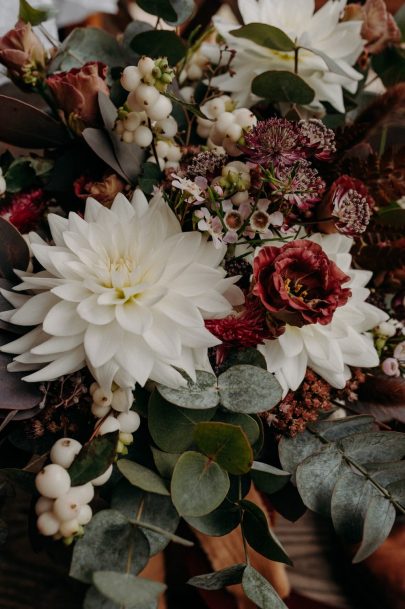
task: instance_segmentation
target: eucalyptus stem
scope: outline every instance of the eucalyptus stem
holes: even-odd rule
[[[384,153],[386,147],[388,131],[388,127],[389,126],[385,125],[382,130],[381,135],[378,156],[381,158]]]

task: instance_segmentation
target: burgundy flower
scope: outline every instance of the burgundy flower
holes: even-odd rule
[[[216,361],[217,365],[222,363],[227,351],[232,347],[241,348],[255,347],[259,344],[263,343],[264,339],[270,338],[270,332],[267,326],[266,319],[266,310],[262,305],[259,299],[249,296],[246,300],[244,308],[240,311],[236,311],[232,314],[222,319],[214,319],[205,321],[206,328],[215,336],[222,341],[222,345],[216,347]]]
[[[14,28],[7,32],[4,36],[0,37],[0,62],[7,67],[9,76],[18,83],[22,82],[28,85],[35,86],[38,78],[43,78],[46,61],[46,52],[40,40],[32,30],[31,24],[22,21],[18,21]]]
[[[280,166],[274,169],[274,177],[269,181],[274,195],[278,196],[299,211],[304,212],[308,211],[315,203],[321,200],[325,190],[325,183],[319,175],[316,169],[314,169],[308,161],[301,159],[292,166]]]
[[[257,123],[255,127],[245,134],[245,144],[243,148],[247,155],[249,160],[263,165],[267,167],[271,165],[275,167],[282,165],[290,165],[305,155],[302,145],[301,131],[297,123],[291,122],[286,119],[280,118],[271,118]]]
[[[329,221],[320,223],[320,228],[323,232],[328,233],[339,232],[346,235],[352,236],[361,234],[365,231],[369,222],[374,201],[364,183],[359,180],[346,175],[342,175],[332,184],[324,202],[319,208],[318,213],[319,220],[333,218]]]
[[[102,63],[93,61],[87,63],[80,68],[74,68],[67,72],[62,72],[54,74],[48,77],[46,81],[54,96],[58,108],[61,112],[64,119],[73,131],[80,133],[85,127],[92,126],[97,126],[99,121],[98,92],[100,91],[108,95],[109,91],[108,87],[105,81],[107,73],[107,66]]]
[[[74,181],[73,186],[74,192],[77,197],[84,200],[90,197],[94,198],[105,206],[110,207],[116,195],[125,190],[126,184],[117,174],[112,173],[97,181],[89,179],[85,176],[81,176]]]
[[[309,240],[296,240],[282,246],[281,248],[269,246],[262,248],[254,261],[254,274],[255,284],[252,292],[260,298],[264,306],[275,318],[296,326],[301,327],[306,324],[317,323],[324,325],[330,323],[336,308],[345,304],[351,294],[350,289],[341,287],[350,279],[327,256],[319,245]]]
[[[328,128],[318,119],[310,119],[308,120],[303,120],[298,123],[300,128],[304,146],[307,156],[313,156],[320,160],[326,161],[331,159],[336,151],[335,136],[334,131]]]
[[[18,193],[12,196],[11,201],[9,205],[0,210],[0,215],[12,224],[22,233],[26,233],[35,228],[42,217],[46,208],[47,204],[44,191],[41,187],[27,192]]]

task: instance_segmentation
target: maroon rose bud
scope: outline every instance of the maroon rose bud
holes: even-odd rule
[[[12,196],[10,203],[4,206],[0,211],[0,216],[6,219],[18,229],[22,233],[27,233],[37,227],[38,223],[43,216],[48,203],[45,197],[43,188],[38,188],[25,192],[16,193]]]
[[[80,176],[73,184],[74,193],[78,198],[86,200],[89,197],[92,197],[105,206],[110,207],[116,195],[125,190],[126,184],[117,174],[113,173],[97,181],[90,180],[84,176]]]
[[[291,325],[301,327],[308,324],[319,323],[323,325],[329,324],[337,307],[345,305],[352,292],[342,286],[351,279],[332,261],[328,257],[319,245],[309,240],[296,240],[279,247],[268,246],[261,249],[254,260],[254,276],[255,284],[252,292],[260,298],[264,306],[275,318]]]
[[[31,24],[22,21],[18,21],[15,27],[0,38],[0,61],[8,70],[9,76],[18,84],[22,83],[35,87],[38,80],[44,77],[47,54],[45,49],[41,42],[32,29]]]
[[[374,201],[364,183],[359,180],[346,175],[341,175],[331,186],[323,203],[318,210],[318,220],[328,220],[319,224],[319,228],[322,232],[327,233],[339,232],[346,235],[351,236],[362,234],[366,229],[370,219],[371,214],[371,210],[374,206]]]
[[[48,77],[46,81],[54,96],[58,108],[63,119],[75,133],[80,134],[84,128],[91,126],[97,126],[100,120],[98,104],[98,92],[100,91],[108,95],[109,90],[105,80],[107,73],[107,66],[102,63],[93,61],[87,63],[80,68],[74,68],[67,72],[62,72],[54,74]]]

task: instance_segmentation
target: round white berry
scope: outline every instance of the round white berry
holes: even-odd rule
[[[118,420],[118,419],[113,416],[108,416],[103,422],[98,429],[99,436],[100,435],[105,435],[105,434],[114,432],[118,430],[120,430],[120,424]]]
[[[160,169],[163,171],[165,168],[166,164],[164,159],[160,157],[158,157],[159,165]],[[151,156],[147,158],[147,162],[155,163],[156,165],[156,160],[154,156],[152,154]]]
[[[54,500],[43,496],[40,496],[35,505],[35,512],[37,516],[39,516],[43,513],[47,512],[51,512],[53,508]]]
[[[160,95],[157,101],[152,106],[148,107],[147,112],[148,115],[151,120],[162,120],[168,117],[172,111],[173,107],[171,101],[165,95]]]
[[[96,404],[93,402],[91,409],[92,414],[97,418],[102,418],[107,415],[110,411],[112,406],[108,405],[100,405]]]
[[[75,534],[79,532],[80,528],[80,524],[76,518],[74,518],[74,519],[62,522],[60,525],[59,530],[60,534],[64,537],[70,537]]]
[[[167,161],[165,164],[165,168],[167,169],[171,169],[178,170],[180,166],[180,163],[177,161]]]
[[[243,127],[249,127],[254,125],[257,121],[256,116],[247,108],[240,108],[235,110],[234,110],[233,114],[235,118],[236,123]]]
[[[153,86],[141,83],[135,92],[135,98],[138,102],[145,110],[150,107],[154,105],[159,100],[160,94],[158,90]]]
[[[120,426],[120,430],[124,433],[134,433],[139,428],[141,421],[139,414],[136,412],[131,410],[128,412],[119,414],[117,418],[119,422]]]
[[[92,394],[93,402],[98,405],[109,406],[111,405],[112,397],[112,391],[104,391],[104,389],[100,388],[99,388]]]
[[[225,112],[225,102],[222,96],[217,98],[210,100],[205,104],[205,108],[209,116],[213,118],[217,118]]]
[[[137,66],[142,75],[143,76],[147,76],[151,74],[153,69],[155,68],[155,61],[151,58],[146,56],[142,56],[138,62],[138,66]]]
[[[130,131],[135,131],[137,127],[141,124],[141,114],[138,112],[130,112],[127,116],[124,122],[124,124],[125,130]]]
[[[118,120],[115,125],[115,130],[117,134],[121,136],[124,133],[125,129],[123,122],[124,121]],[[93,385],[96,385],[94,382]],[[98,386],[97,384],[97,386],[96,389]]]
[[[113,466],[111,464],[109,467],[104,473],[93,480],[90,482],[95,486],[101,486],[105,484],[109,479],[111,476],[113,470]]]
[[[71,488],[68,494],[69,500],[76,503],[83,505],[91,502],[94,496],[94,488],[90,481],[86,484],[77,486]]]
[[[130,144],[134,142],[134,132],[132,131],[124,131],[122,135],[122,139],[125,143]]]
[[[98,383],[97,382],[93,382],[90,386],[89,391],[90,395],[92,396],[96,390],[100,387]]]
[[[133,443],[133,434],[131,433],[126,433],[120,432],[119,437],[119,441],[121,442],[126,446],[127,446]]]
[[[187,75],[190,80],[198,80],[202,78],[203,74],[201,67],[194,63],[193,63],[188,66],[186,71]]]
[[[156,125],[157,129],[164,135],[168,137],[173,137],[177,134],[178,128],[177,123],[173,116],[169,116],[164,119],[157,122]]]
[[[228,127],[225,132],[225,136],[234,142],[238,141],[242,134],[242,128],[239,124],[235,123],[231,123]]]
[[[77,517],[79,513],[80,508],[80,504],[76,500],[72,499],[70,493],[63,496],[56,499],[53,507],[53,511],[55,515],[61,522],[71,520]]]
[[[182,158],[182,153],[181,148],[175,145],[170,145],[166,155],[167,160],[170,161],[178,161]]]
[[[92,510],[90,506],[86,504],[87,505],[84,505],[80,506],[79,511],[77,518],[78,523],[81,525],[85,525],[89,523],[92,517]]]
[[[180,89],[180,92],[182,97],[186,103],[192,103],[192,102],[194,98],[194,88],[190,86],[185,86]]]
[[[131,111],[140,112],[144,111],[144,106],[139,102],[136,96],[136,90],[129,93],[128,97],[126,101],[126,104]]]
[[[235,122],[235,117],[233,113],[229,112],[223,112],[218,118],[215,124],[215,126],[220,133],[224,136],[229,126]]]
[[[156,151],[158,156],[162,158],[165,158],[169,149],[169,145],[166,141],[160,140],[156,143]]]
[[[134,133],[134,142],[142,148],[146,148],[151,144],[153,139],[153,135],[150,129],[144,125],[140,125]]]
[[[44,467],[37,475],[35,479],[35,484],[37,489],[40,494],[46,497],[55,499],[65,494],[69,491],[71,483],[69,474],[64,468],[56,464],[51,464]]]
[[[75,456],[81,451],[82,445],[77,440],[70,438],[61,438],[56,441],[51,450],[50,454],[50,458],[52,462],[57,464],[61,466],[66,469],[69,469],[74,460]]]
[[[130,92],[136,89],[141,82],[142,74],[138,67],[134,66],[127,66],[124,70],[121,77],[121,85],[126,91]]]
[[[117,411],[121,412],[125,412],[129,410],[133,402],[133,394],[130,388],[125,389],[119,388],[113,392],[112,404],[112,408]]]
[[[60,523],[56,516],[51,512],[44,512],[38,517],[37,522],[37,527],[40,533],[45,536],[53,536],[59,531]]]

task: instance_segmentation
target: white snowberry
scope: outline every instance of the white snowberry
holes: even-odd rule
[[[108,416],[103,422],[98,429],[98,433],[101,435],[104,435],[108,433],[111,433],[115,431],[120,430],[120,424],[118,420],[118,419],[113,416]]]
[[[155,67],[155,61],[151,58],[146,56],[142,56],[138,62],[138,66],[137,66],[142,76],[149,76],[152,72]]]
[[[158,156],[162,158],[165,158],[169,149],[169,145],[166,141],[162,140],[159,140],[156,144],[156,151]]]
[[[85,525],[89,523],[92,517],[92,510],[90,506],[86,504],[87,505],[84,505],[80,506],[79,511],[77,518],[78,523],[81,525]]]
[[[141,113],[137,112],[130,112],[125,119],[124,124],[125,130],[130,131],[135,131],[137,127],[141,124]]]
[[[80,504],[76,500],[72,499],[69,493],[63,496],[56,499],[53,507],[53,511],[55,515],[61,522],[71,520],[77,517],[79,513],[80,508]]]
[[[134,132],[132,131],[124,131],[122,135],[122,139],[125,143],[130,144],[134,142]]]
[[[97,418],[102,418],[107,415],[110,411],[112,406],[108,405],[100,405],[96,404],[93,402],[91,409],[92,414]]]
[[[146,148],[151,144],[153,139],[153,135],[150,129],[144,125],[140,125],[134,133],[134,142],[142,148]]]
[[[121,412],[125,412],[129,410],[133,402],[133,394],[130,388],[125,389],[119,388],[113,392],[112,404],[112,408],[117,411]]]
[[[82,446],[77,440],[70,438],[61,438],[56,441],[51,450],[50,454],[50,458],[52,462],[57,464],[61,466],[66,469],[69,469],[74,460],[76,456],[81,450]]]
[[[139,414],[136,412],[131,410],[128,412],[119,414],[117,418],[119,422],[120,426],[120,430],[124,433],[134,433],[139,427],[141,422]]]
[[[124,70],[121,77],[121,84],[124,89],[129,92],[133,91],[137,88],[141,81],[142,76],[142,72],[140,71],[139,67],[133,66],[127,66]]]
[[[187,69],[187,75],[190,80],[197,80],[201,79],[203,75],[203,71],[200,66],[196,65],[198,64],[192,63],[194,64],[189,65]]]
[[[147,108],[147,113],[150,119],[155,120],[163,120],[169,116],[172,111],[173,107],[171,101],[165,95],[160,95],[156,102],[151,106]]]
[[[138,87],[134,93],[135,98],[138,102],[145,110],[149,107],[155,105],[159,98],[160,94],[158,90],[153,86],[141,83]]]
[[[144,111],[144,106],[138,100],[136,93],[137,90],[135,90],[130,93],[129,94],[126,101],[126,105],[131,111],[140,112]]]
[[[65,494],[69,491],[71,483],[69,474],[64,468],[56,464],[49,464],[42,469],[37,475],[35,479],[35,484],[37,489],[40,494],[46,497],[55,499]]]
[[[180,92],[182,97],[186,103],[192,103],[194,96],[194,88],[190,86],[185,86],[180,89]]]
[[[157,130],[167,137],[173,137],[177,134],[178,126],[176,121],[173,116],[169,116],[162,120],[157,121],[155,126]]]
[[[35,512],[37,516],[40,516],[42,513],[47,512],[51,512],[53,508],[54,500],[43,496],[40,496],[35,505]]]
[[[127,446],[133,443],[133,437],[132,433],[126,433],[120,432],[119,437],[119,441],[126,446]]]
[[[67,521],[65,521],[60,524],[59,531],[62,536],[67,538],[78,533],[81,528],[79,523],[77,519],[75,517],[74,519]]]
[[[166,165],[165,159],[158,157],[159,166],[162,172],[165,169]],[[147,160],[147,162],[155,163],[156,165],[156,160],[154,156],[152,154]]]
[[[44,512],[38,517],[37,522],[37,527],[40,533],[45,536],[52,536],[56,534],[59,530],[60,522],[55,515],[51,512]]]
[[[113,470],[113,466],[111,464],[106,471],[104,473],[93,480],[90,482],[95,486],[101,486],[105,484],[109,479],[111,476]]]
[[[94,488],[90,481],[86,484],[77,486],[71,488],[68,494],[69,500],[78,504],[83,505],[91,502],[94,496]]]
[[[170,145],[166,157],[168,161],[177,161],[181,160],[182,154],[181,148],[175,145]]]
[[[112,391],[105,391],[101,388],[99,388],[92,394],[93,402],[99,405],[106,405],[110,406],[111,405],[112,397]]]

